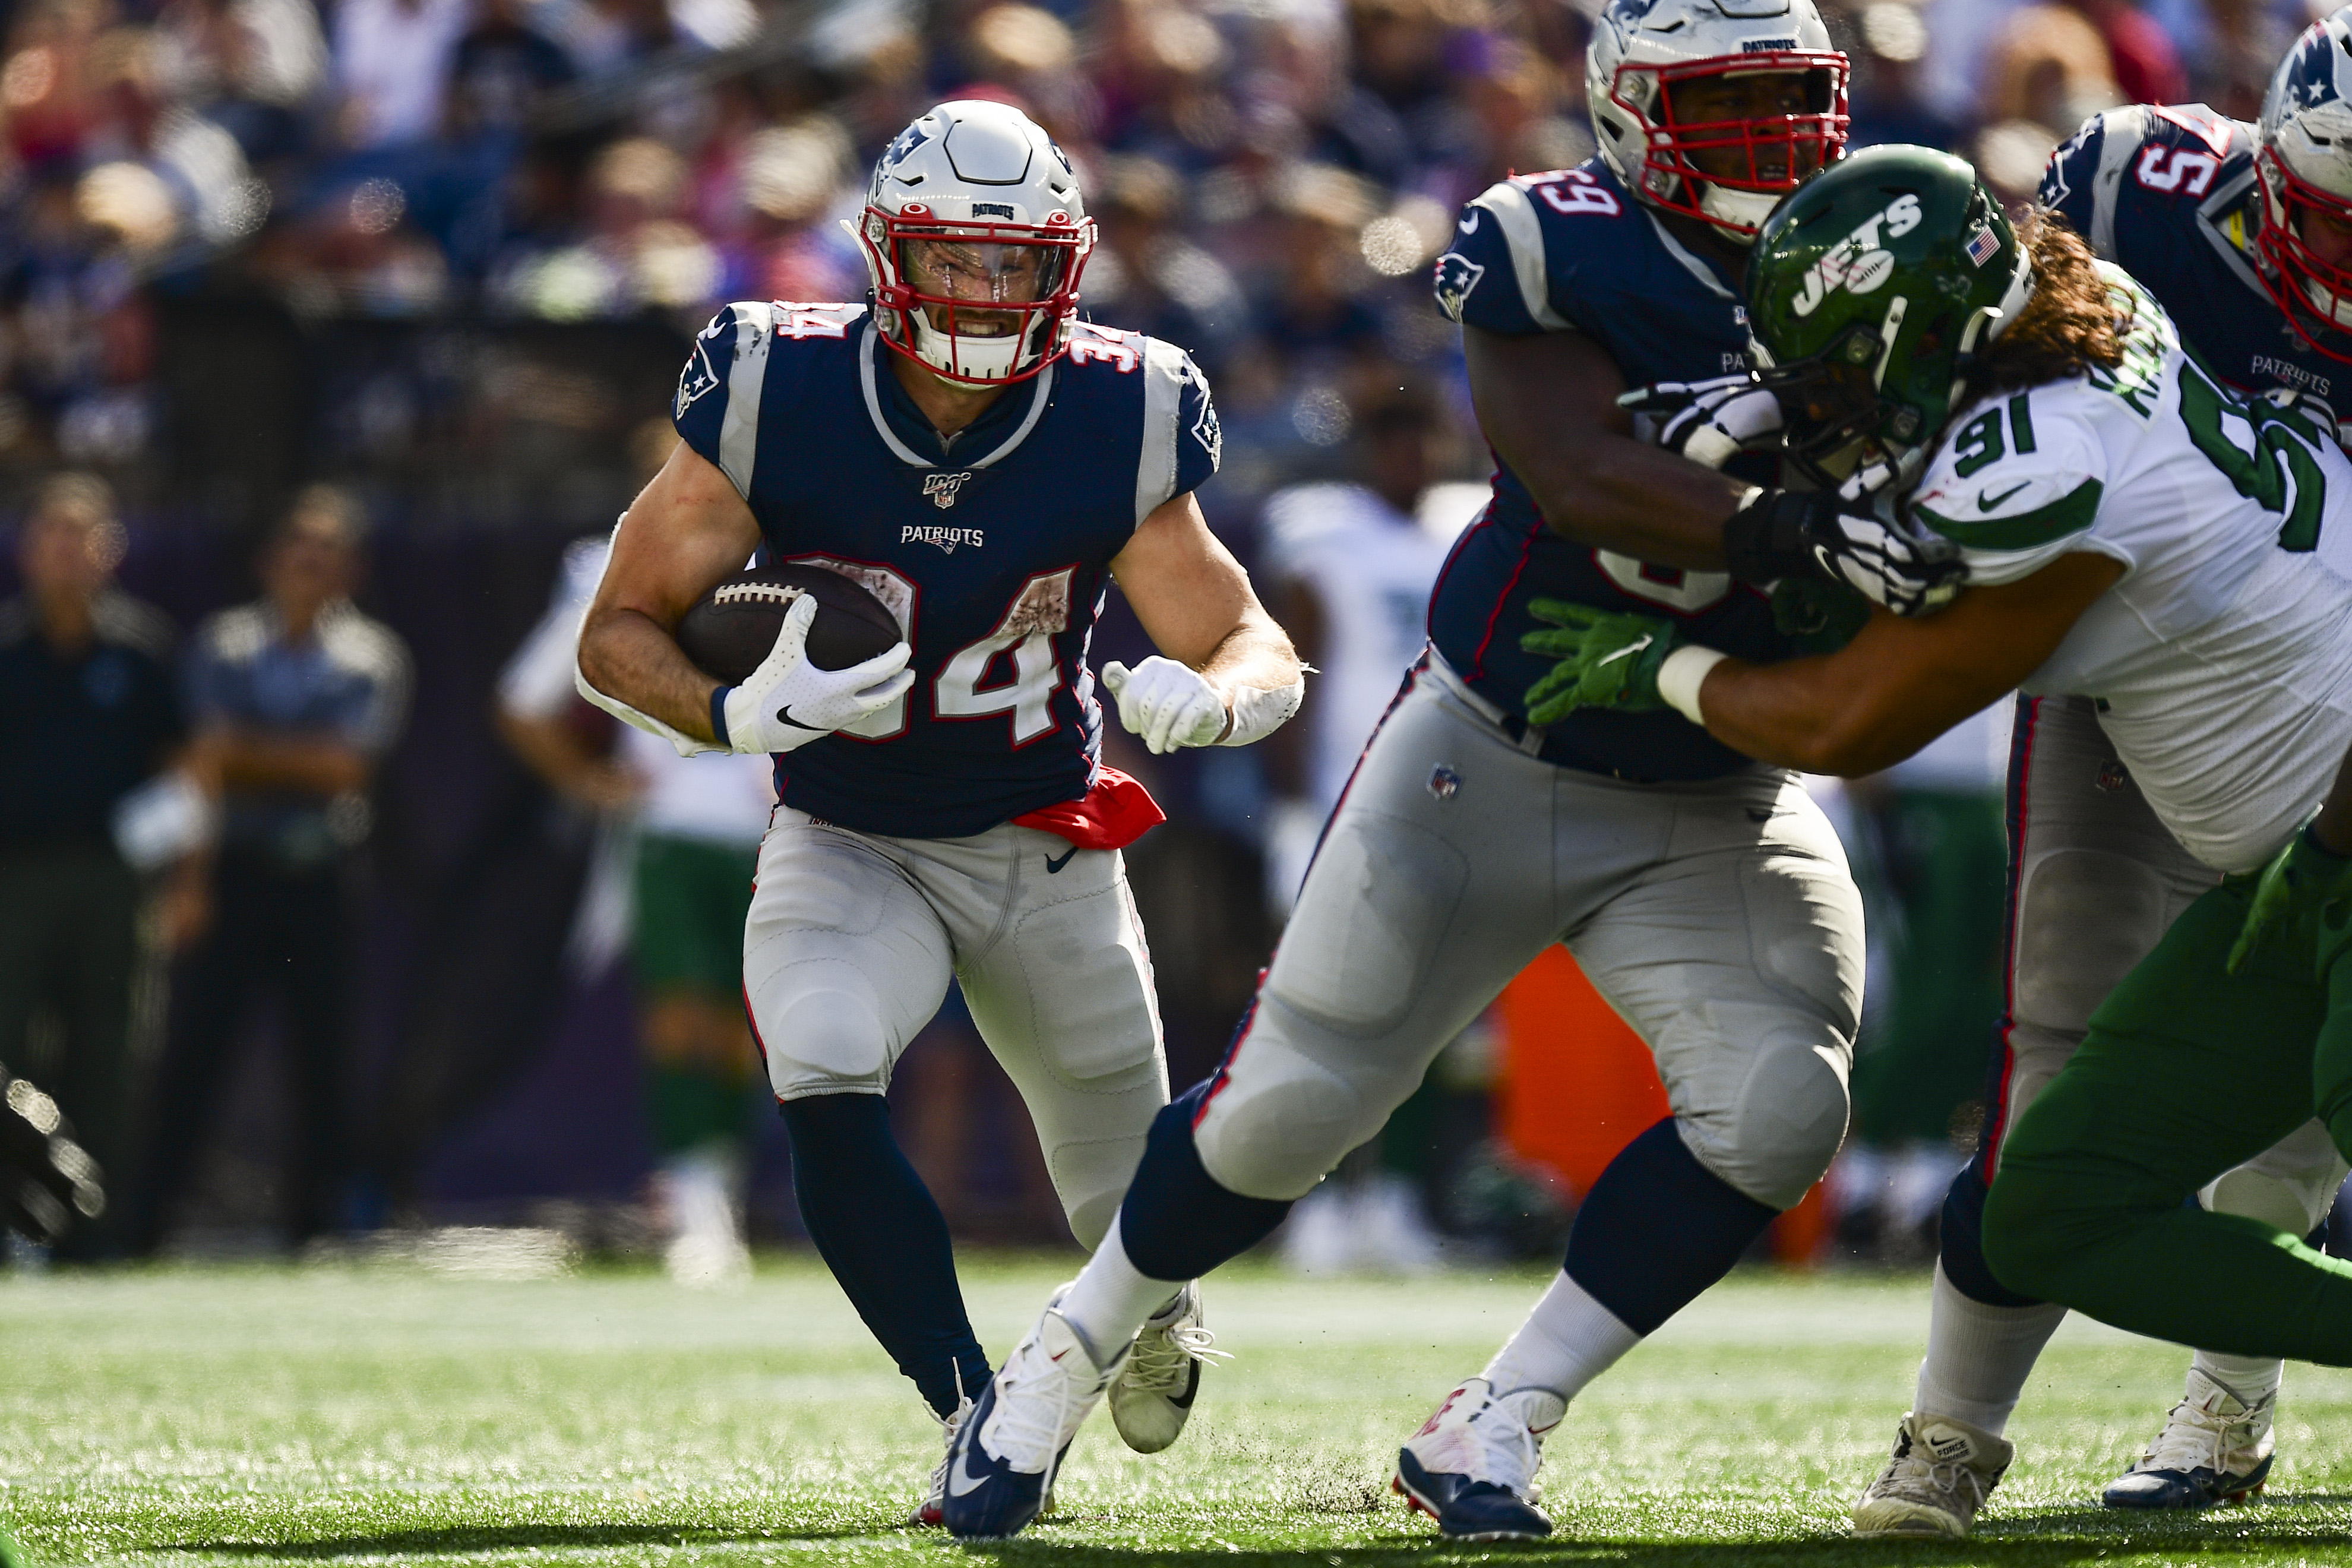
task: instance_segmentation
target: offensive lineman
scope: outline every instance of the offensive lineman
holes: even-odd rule
[[[1653,1047],[1675,1111],[1619,1155],[1580,1205],[1564,1269],[1486,1373],[1459,1385],[1400,1456],[1399,1483],[1449,1536],[1494,1540],[1549,1534],[1531,1485],[1542,1438],[1588,1382],[1727,1271],[1773,1216],[1802,1197],[1841,1143],[1862,963],[1860,904],[1837,839],[1788,772],[1755,766],[1674,714],[1580,716],[1549,727],[1530,724],[1520,694],[1545,666],[1518,648],[1536,595],[1670,611],[1760,659],[1791,651],[1757,584],[1835,572],[1913,611],[1932,607],[1946,571],[1832,497],[1790,494],[1637,442],[1617,395],[1654,376],[1707,381],[1744,370],[1748,328],[1737,289],[1748,242],[1773,205],[1843,147],[1846,71],[1810,0],[1617,0],[1601,17],[1587,68],[1601,154],[1576,168],[1507,180],[1468,205],[1434,278],[1440,304],[1462,324],[1475,406],[1499,462],[1488,512],[1464,536],[1431,598],[1429,650],[1407,677],[1331,820],[1273,962],[1222,1069],[1162,1113],[1108,1241],[1009,1359],[951,1448],[947,1523],[959,1536],[1008,1536],[1034,1518],[1066,1441],[1120,1368],[1124,1345],[1168,1291],[1252,1246],[1418,1085],[1430,1060],[1541,950],[1559,940]]]
[[[1822,453],[1923,431],[1926,471],[1906,500],[1911,517],[1959,547],[1973,586],[1930,622],[1874,616],[1841,652],[1766,667],[1727,658],[1659,619],[1546,605],[1563,631],[1533,637],[1563,661],[1529,700],[1682,711],[1745,752],[1846,776],[1879,770],[2005,693],[2098,695],[2097,719],[2163,828],[2215,873],[2257,868],[2297,838],[2352,740],[2352,460],[2297,411],[2239,400],[2187,354],[2155,299],[2060,224],[2041,224],[2021,242],[1965,163],[1926,149],[1892,147],[1860,154],[1787,203],[1761,236],[1750,294],[1759,341],[1778,363],[1766,378],[1829,413],[1788,437]],[[2297,1227],[2188,1204],[2212,1179],[2332,1108],[2338,1134],[2351,1138],[2352,1061],[2313,1064],[2327,991],[2312,978],[2315,910],[2306,906],[2240,971],[2233,945],[2254,901],[2252,879],[2235,878],[2200,895],[2093,1016],[2086,1039],[2011,1130],[1985,1207],[1983,1249],[1994,1279],[2136,1331],[2240,1353],[2352,1364],[2352,1269],[2297,1243]]]
[[[2036,1358],[2065,1311],[2002,1288],[1982,1260],[1981,1210],[2006,1131],[2081,1042],[2093,1010],[2216,877],[2165,830],[2100,726],[2089,698],[2050,695],[2020,703],[2012,752],[2009,1007],[1988,1074],[1986,1119],[1976,1158],[1956,1177],[1946,1203],[1927,1353],[1891,1458],[1854,1508],[1857,1535],[1962,1535],[2014,1453],[2003,1432]],[[2094,118],[2052,157],[2039,199],[2156,296],[2208,372],[2240,393],[2289,400],[2341,442],[2331,410],[2352,348],[2352,168],[2332,148],[2352,128],[2349,11],[2307,30],[2273,78],[2259,129],[2225,120],[2201,105],[2123,108]],[[2280,1361],[2198,1351],[2181,1400],[2141,1458],[2104,1492],[2109,1507],[2200,1508],[2261,1489],[2270,1468]],[[2199,1194],[2216,1212],[2247,1215],[2302,1236],[2322,1227],[2347,1169],[2323,1126],[2314,1121]]]
[[[625,517],[579,646],[583,694],[680,749],[775,754],[779,805],[762,846],[744,941],[745,1002],[793,1144],[796,1191],[810,1235],[861,1315],[951,1435],[991,1373],[966,1317],[941,1214],[890,1134],[883,1095],[898,1056],[959,979],[982,1035],[1024,1095],[1074,1235],[1098,1243],[1168,1090],[1149,959],[1119,850],[1161,817],[1139,784],[1099,765],[1099,715],[1085,653],[1112,578],[1165,656],[1103,671],[1125,722],[1153,749],[1255,742],[1295,712],[1304,688],[1297,658],[1202,519],[1192,491],[1216,468],[1219,430],[1204,382],[1179,348],[1073,319],[1093,229],[1067,158],[1025,115],[995,102],[953,100],[919,116],[883,153],[856,228],[874,284],[869,304],[738,303],[713,320],[685,368],[673,411],[683,443]],[[810,562],[848,572],[892,608],[908,640],[864,664],[827,672],[803,657],[814,600],[794,603],[769,659],[739,687],[721,687],[688,662],[670,634],[683,613],[758,548],[769,563]],[[1188,1415],[1207,1338],[1195,1291],[1171,1289],[1158,1302],[1113,1405],[1129,1445],[1148,1453],[1172,1443]],[[942,1467],[918,1520],[936,1521]]]

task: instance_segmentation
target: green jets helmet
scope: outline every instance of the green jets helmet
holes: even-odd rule
[[[1938,151],[1889,144],[1859,152],[1825,170],[1782,201],[1757,236],[1747,275],[1749,318],[1764,380],[1780,394],[1788,425],[1787,454],[1819,483],[1833,480],[1873,443],[1891,460],[1916,465],[1951,416],[1973,356],[2015,318],[2032,291],[2031,268],[2008,218],[1967,163]]]

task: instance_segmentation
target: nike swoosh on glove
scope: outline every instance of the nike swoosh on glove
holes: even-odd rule
[[[767,658],[740,684],[725,691],[721,700],[730,750],[742,754],[780,754],[861,721],[905,694],[915,679],[908,667],[912,648],[904,641],[862,663],[837,670],[819,669],[805,658],[805,637],[819,606],[814,597],[803,594],[787,610],[776,642]]]
[[[1552,725],[1580,707],[1594,707],[1648,712],[1667,708],[1657,686],[1658,670],[1680,639],[1673,623],[1654,617],[1612,612],[1590,605],[1539,597],[1528,603],[1530,615],[1560,629],[1529,631],[1519,639],[1523,649],[1560,662],[1527,689],[1524,699],[1530,724]]]
[[[1937,535],[1910,531],[1871,515],[1866,501],[1835,494],[1762,489],[1751,491],[1724,526],[1724,548],[1732,576],[1762,587],[1790,577],[1807,577],[1850,586],[1898,616],[1917,616],[1948,605],[1967,581],[1967,568],[1954,545]]]
[[[1784,416],[1778,396],[1749,372],[1696,382],[1662,382],[1635,389],[1618,397],[1618,405],[1636,414],[1647,414],[1663,418],[1655,444],[1715,469],[1740,451],[1773,444],[1783,427]]]
[[[1224,733],[1229,716],[1223,700],[1205,678],[1181,662],[1157,655],[1142,660],[1131,669],[1117,660],[1103,665],[1102,684],[1117,700],[1121,725],[1140,738],[1153,754],[1163,754],[1180,748],[1213,745]]]

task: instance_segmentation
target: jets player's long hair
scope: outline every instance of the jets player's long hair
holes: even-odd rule
[[[2098,269],[2094,251],[2059,212],[2038,208],[2019,227],[2019,241],[2030,257],[2034,289],[2015,321],[1977,356],[1968,374],[1965,395],[1954,406],[2000,392],[2022,389],[2083,374],[2094,368],[2112,369],[2121,363],[2124,351],[2120,329],[2128,323],[2128,305],[2111,289]]]

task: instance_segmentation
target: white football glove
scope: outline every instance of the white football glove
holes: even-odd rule
[[[1869,501],[1831,494],[1759,489],[1748,492],[1724,528],[1726,559],[1733,577],[1762,587],[1785,579],[1811,578],[1849,586],[1901,616],[1927,615],[1950,602],[1966,584],[1967,570],[1956,546],[1939,536],[1888,522],[1874,515]]]
[[[1752,374],[1745,373],[1694,383],[1660,383],[1630,391],[1618,398],[1620,406],[1662,418],[1655,445],[1716,469],[1738,452],[1773,443],[1783,427],[1783,414],[1776,395],[1762,385]]]
[[[905,694],[916,678],[907,668],[912,648],[904,641],[862,663],[837,670],[822,670],[807,660],[804,646],[807,630],[818,609],[814,596],[803,595],[786,611],[776,643],[767,658],[740,684],[725,689],[719,702],[730,750],[740,754],[780,754],[861,721]]]
[[[1229,717],[1223,701],[1203,676],[1179,661],[1157,655],[1142,659],[1132,670],[1118,661],[1108,662],[1101,670],[1103,686],[1117,699],[1122,726],[1140,738],[1153,754],[1164,754],[1179,748],[1212,745],[1224,733]]]

